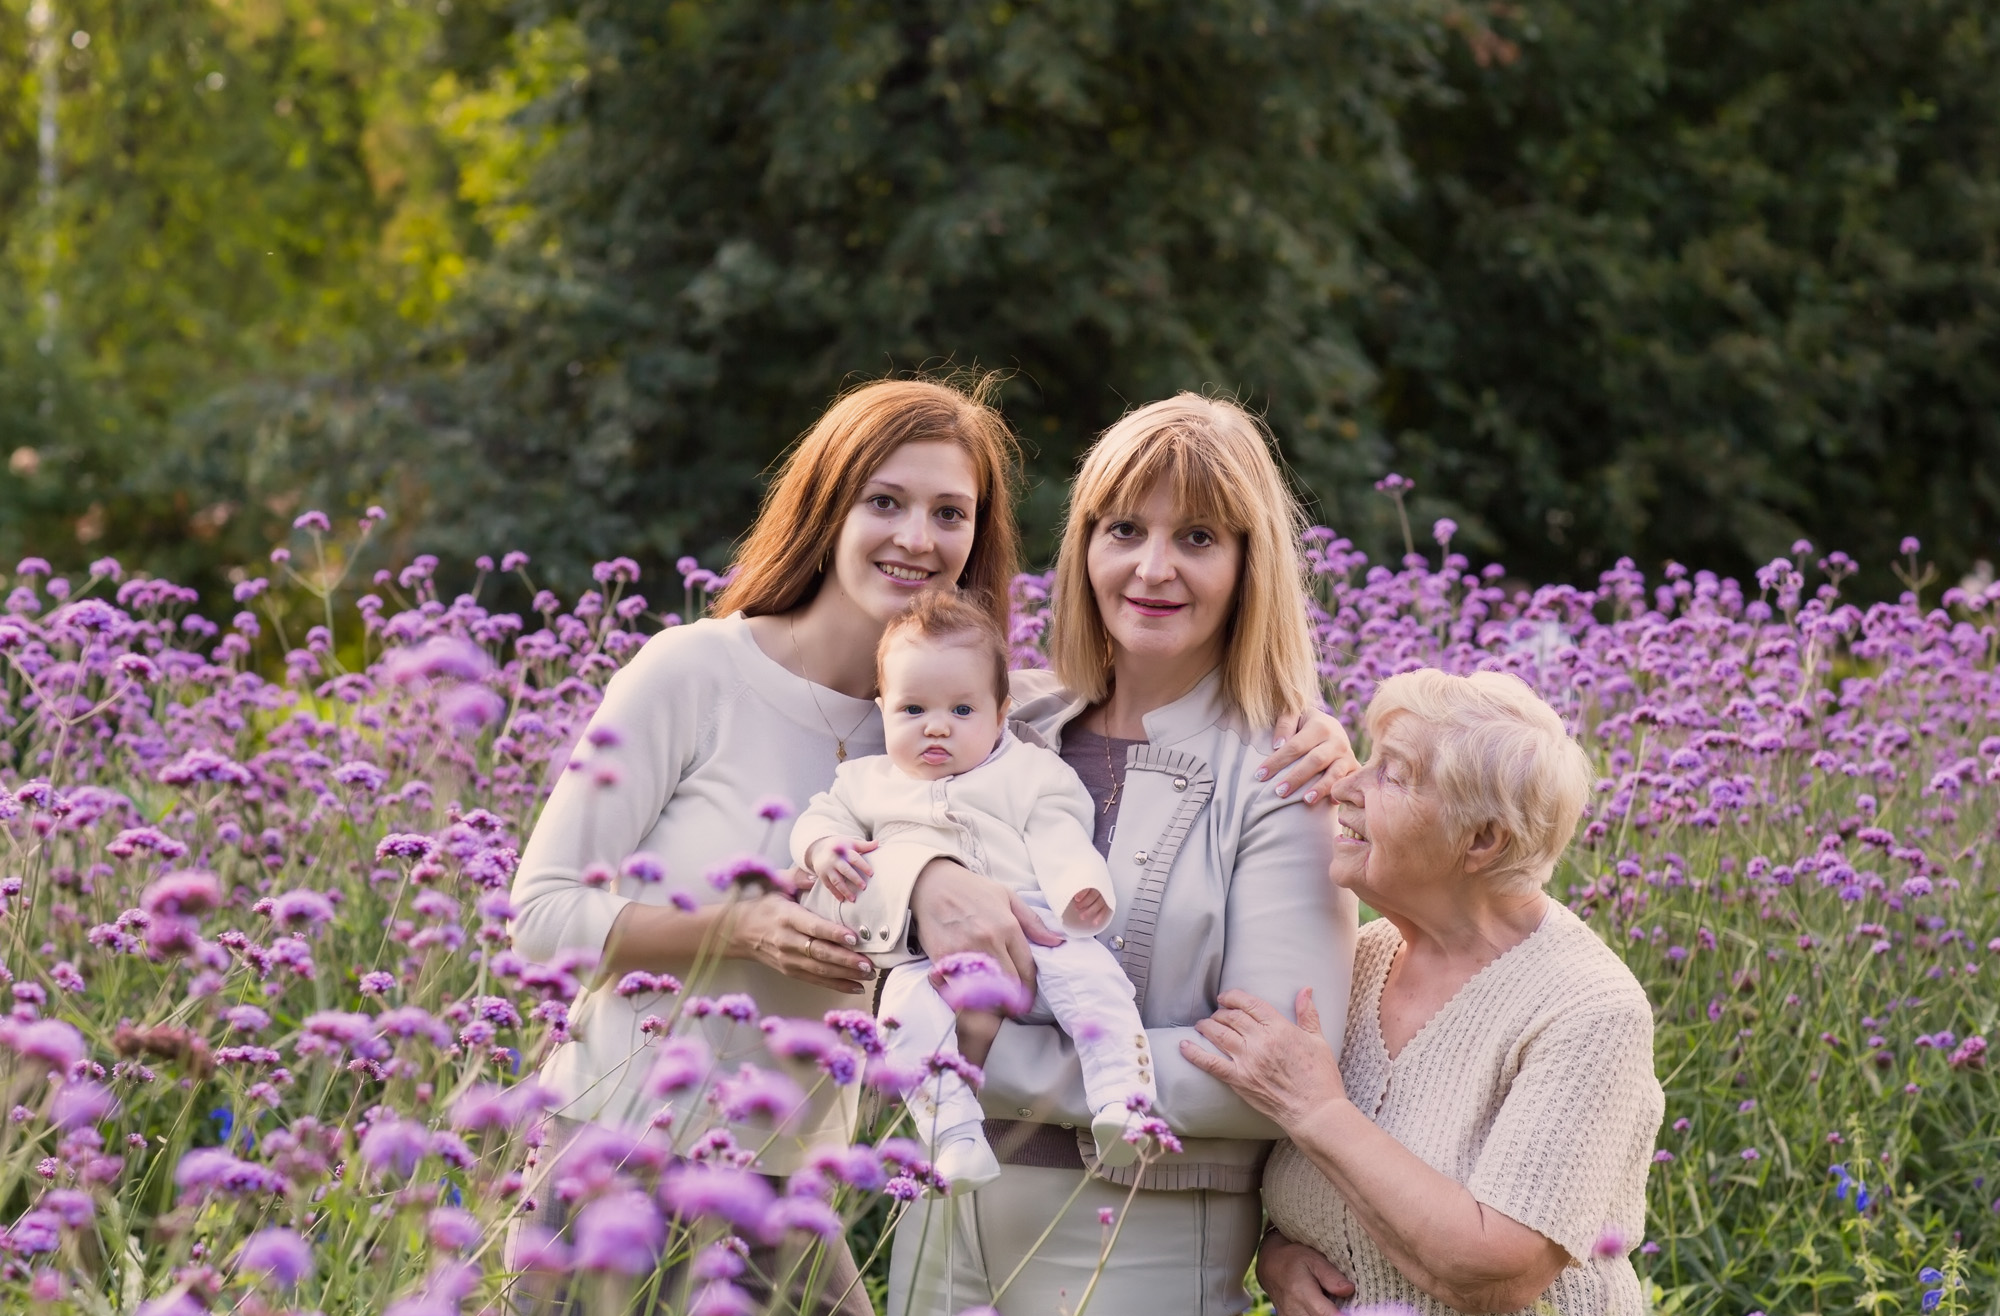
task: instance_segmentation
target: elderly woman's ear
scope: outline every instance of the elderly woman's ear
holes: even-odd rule
[[[1505,828],[1490,820],[1477,826],[1467,842],[1464,860],[1464,871],[1469,874],[1477,874],[1489,867],[1506,853],[1511,837]]]

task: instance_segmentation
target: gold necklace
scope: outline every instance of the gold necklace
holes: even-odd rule
[[[840,735],[834,728],[817,699],[816,688],[807,671],[797,642],[795,617],[788,617],[788,632],[801,678],[806,684],[815,709],[829,733],[836,739],[837,762],[844,762],[847,757],[846,740],[857,732],[868,716],[866,710],[845,736]]]
[[[1113,764],[1111,749],[1112,738],[1105,734],[1103,738],[1107,775],[1112,783],[1112,788],[1102,806],[1101,813],[1107,815],[1117,803],[1122,788],[1123,778],[1118,775]]]

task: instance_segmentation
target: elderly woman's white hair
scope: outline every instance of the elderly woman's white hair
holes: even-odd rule
[[[1379,686],[1366,711],[1365,726],[1372,740],[1392,716],[1408,715],[1426,727],[1428,752],[1418,770],[1453,837],[1463,842],[1489,822],[1506,833],[1505,844],[1484,875],[1504,890],[1525,892],[1545,885],[1574,834],[1588,798],[1592,771],[1585,753],[1566,732],[1559,715],[1518,676],[1490,671],[1461,676],[1434,669],[1422,669],[1390,677]]]

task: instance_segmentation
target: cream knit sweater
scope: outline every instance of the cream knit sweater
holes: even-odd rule
[[[1615,954],[1571,912],[1554,901],[1539,930],[1476,974],[1391,1061],[1380,1032],[1379,998],[1402,938],[1386,919],[1372,922],[1360,934],[1341,1070],[1350,1100],[1425,1163],[1466,1186],[1478,1201],[1550,1237],[1573,1261],[1527,1311],[1552,1309],[1563,1316],[1638,1316],[1644,1309],[1639,1281],[1627,1255],[1644,1231],[1646,1179],[1665,1100],[1653,1070],[1651,1008],[1641,986]],[[1355,1306],[1401,1301],[1425,1316],[1453,1316],[1452,1310],[1406,1281],[1364,1232],[1338,1192],[1289,1140],[1279,1143],[1265,1171],[1263,1194],[1272,1225],[1321,1251],[1356,1285]]]

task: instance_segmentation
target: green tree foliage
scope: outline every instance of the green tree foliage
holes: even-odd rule
[[[1995,555],[2000,523],[1993,339],[1999,17],[1969,0],[1573,3],[1448,0],[841,0],[233,0],[167,9],[78,0],[59,19],[93,40],[64,47],[60,260],[44,271],[34,177],[36,71],[22,41],[1,41],[0,175],[0,445],[39,453],[38,474],[0,473],[0,552],[78,535],[180,572],[241,557],[298,506],[391,506],[404,552],[530,550],[562,579],[606,552],[717,557],[747,519],[767,466],[842,386],[897,370],[1006,370],[1003,404],[1030,448],[1030,542],[1045,552],[1076,453],[1126,406],[1182,387],[1232,392],[1265,412],[1319,514],[1378,553],[1400,551],[1394,516],[1367,483],[1390,468],[1417,477],[1414,519],[1457,518],[1461,544],[1538,578],[1570,576],[1625,553],[1741,571],[1805,538],[1882,563],[1909,531],[1955,571]],[[67,327],[52,355],[36,349],[37,295],[53,278]]]
[[[1474,541],[1538,576],[1560,576],[1624,553],[1740,570],[1784,552],[1798,535],[1862,557],[1878,590],[1894,588],[1884,565],[1906,533],[1953,565],[1994,558],[2000,529],[2000,251],[2000,14],[1991,5],[1935,0],[1886,5],[1860,0],[1656,0],[1631,4],[1536,3],[1507,9],[1499,23],[1510,60],[1451,55],[1452,102],[1420,105],[1404,124],[1417,196],[1384,216],[1385,244],[1373,250],[1394,273],[1373,305],[1367,339],[1384,381],[1375,403],[1408,473],[1459,508]]]
[[[573,564],[610,551],[718,552],[749,518],[764,469],[845,384],[909,368],[997,368],[1010,373],[1003,400],[1043,479],[1029,507],[1032,527],[1052,527],[1074,454],[1129,404],[1182,388],[1230,390],[1266,410],[1307,480],[1328,491],[1364,487],[1384,458],[1363,437],[1373,372],[1353,333],[1364,268],[1357,237],[1385,196],[1406,184],[1395,116],[1430,79],[1430,33],[1411,4],[1077,3],[1020,6],[891,0],[847,4],[612,0],[544,21],[518,49],[500,100],[528,97],[503,134],[469,141],[472,160],[496,141],[521,191],[494,185],[484,203],[532,216],[381,415],[382,433],[446,432],[452,476],[430,490],[439,524],[457,517],[464,549],[533,545]],[[389,470],[401,445],[354,432],[352,468]]]
[[[198,431],[218,396],[307,370],[354,369],[431,317],[465,267],[465,243],[478,235],[463,213],[427,100],[445,50],[437,8],[347,0],[231,0],[179,5],[135,5],[106,0],[52,0],[43,8],[49,57],[34,50],[35,18],[11,5],[0,30],[0,451],[0,550],[54,553],[138,552],[155,566],[191,576],[221,555],[266,541],[269,520],[289,509],[281,480],[271,507],[244,505],[245,472],[259,464],[255,444],[208,453]],[[49,76],[56,81],[55,189],[40,188],[42,97]]]

